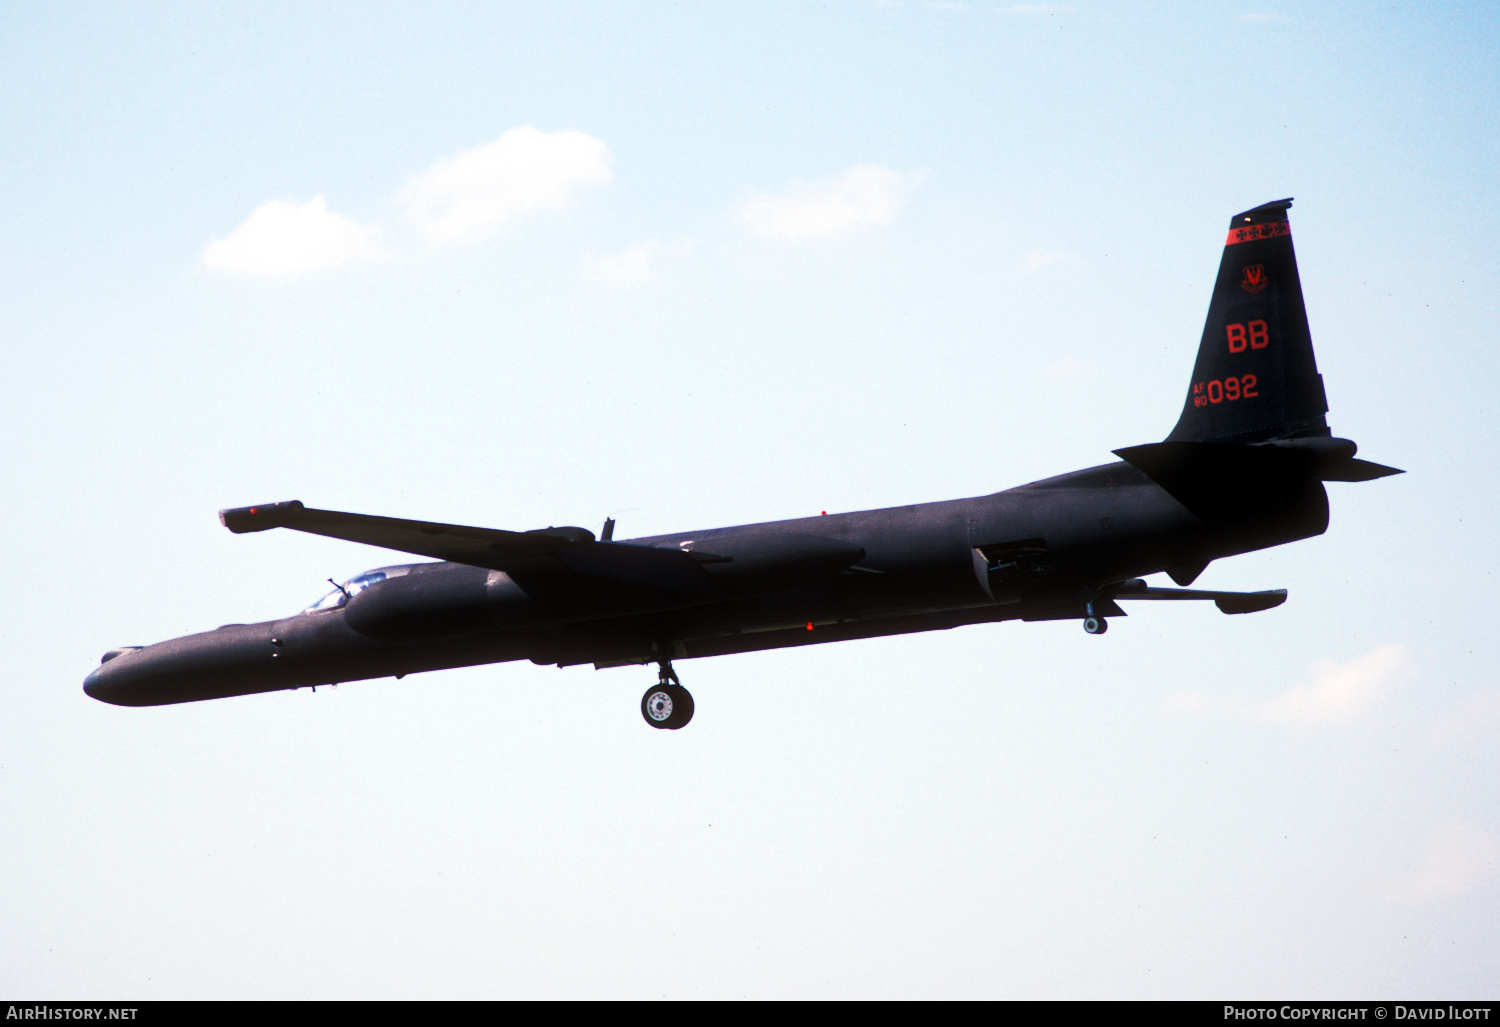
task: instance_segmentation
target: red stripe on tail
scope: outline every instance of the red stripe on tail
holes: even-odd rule
[[[1230,228],[1225,245],[1227,246],[1250,241],[1290,235],[1289,221],[1280,221],[1269,223]]]

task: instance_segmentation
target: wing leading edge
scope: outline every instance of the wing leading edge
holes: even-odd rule
[[[700,565],[725,559],[713,555],[614,542],[599,542],[588,528],[564,526],[522,532],[314,509],[296,500],[220,511],[220,521],[233,533],[248,533],[279,527],[507,573],[571,572],[679,591],[706,594],[714,592],[714,583]]]

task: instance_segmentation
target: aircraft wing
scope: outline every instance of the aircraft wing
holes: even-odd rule
[[[233,533],[246,533],[280,527],[493,570],[524,573],[571,572],[687,592],[709,593],[714,584],[699,564],[725,559],[711,555],[614,542],[597,542],[591,530],[578,527],[556,527],[522,532],[313,509],[296,500],[220,511],[220,521]]]
[[[1288,594],[1286,589],[1267,590],[1247,593],[1159,587],[1148,586],[1140,579],[1134,579],[1108,592],[1111,598],[1117,600],[1150,600],[1159,601],[1212,600],[1225,614],[1244,614],[1273,608],[1285,602]]]

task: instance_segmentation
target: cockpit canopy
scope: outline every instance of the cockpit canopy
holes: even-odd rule
[[[398,577],[408,573],[413,565],[396,565],[367,571],[337,586],[303,612],[309,614],[323,612],[343,607],[355,595],[367,588],[389,578]]]

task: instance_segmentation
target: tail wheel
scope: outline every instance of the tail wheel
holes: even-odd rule
[[[1105,618],[1097,616],[1089,616],[1084,619],[1083,624],[1084,629],[1088,634],[1098,635],[1106,633],[1108,625]]]
[[[673,730],[682,728],[691,720],[694,710],[694,702],[689,692],[681,684],[661,683],[647,690],[641,700],[641,712],[646,722],[654,728]]]

